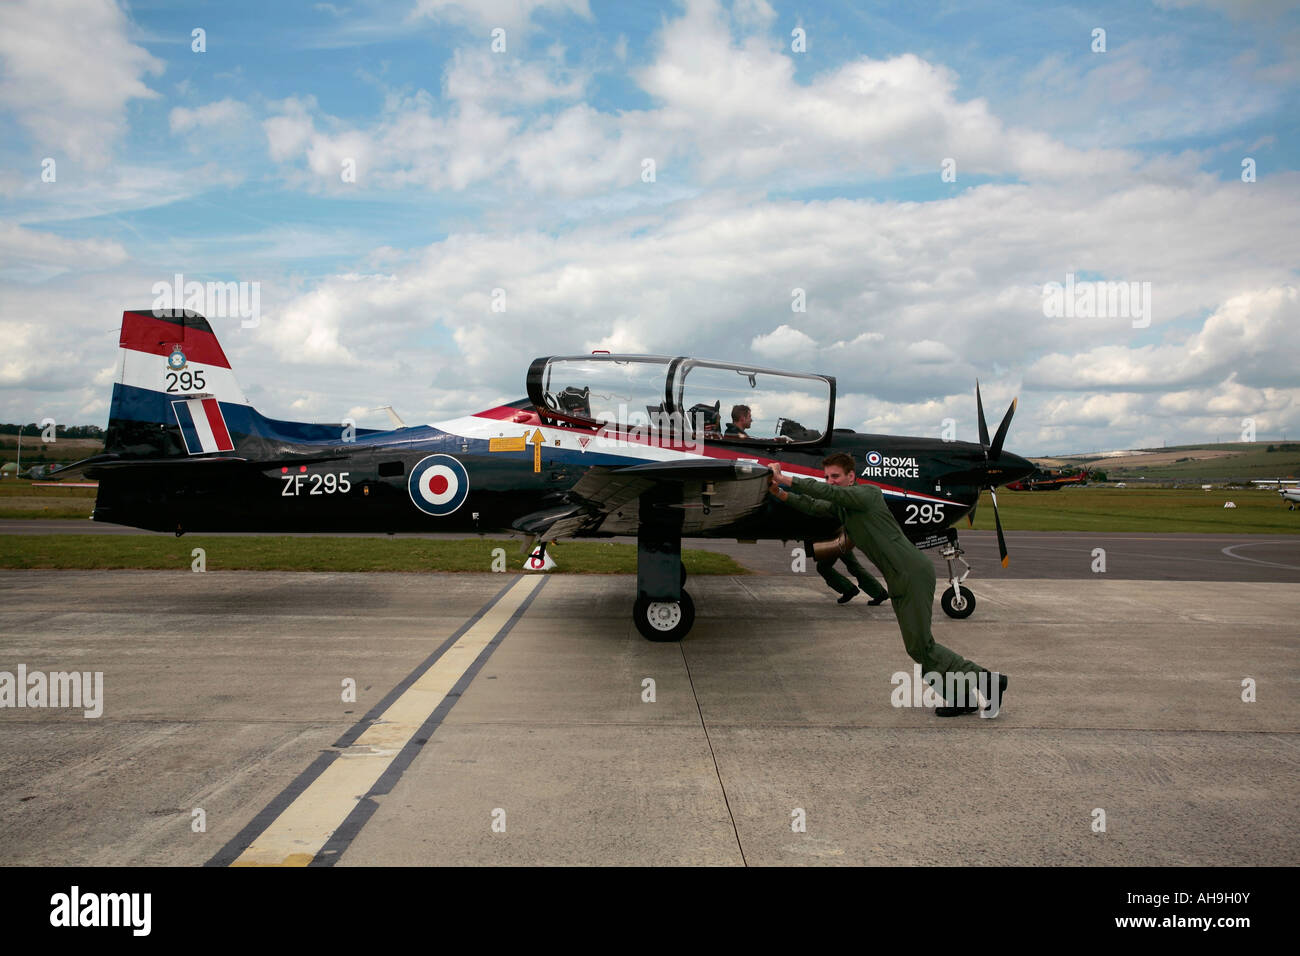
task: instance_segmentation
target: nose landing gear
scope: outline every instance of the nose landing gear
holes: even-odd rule
[[[965,552],[959,546],[956,532],[949,528],[947,543],[941,547],[940,552],[947,562],[950,585],[941,598],[941,606],[946,615],[955,619],[963,619],[969,617],[974,611],[976,604],[974,593],[961,584],[970,573],[971,567],[962,556]],[[959,575],[956,566],[957,561],[965,568]]]

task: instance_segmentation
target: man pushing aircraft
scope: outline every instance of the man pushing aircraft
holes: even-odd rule
[[[813,479],[784,475],[778,463],[773,463],[770,490],[779,499],[807,515],[834,518],[842,523],[854,545],[882,571],[909,656],[921,666],[927,677],[937,675],[932,685],[941,697],[959,687],[969,687],[969,696],[958,694],[936,709],[937,716],[946,717],[975,712],[980,708],[973,690],[978,684],[988,698],[987,716],[996,716],[1008,683],[1007,676],[992,673],[933,640],[931,622],[936,575],[929,559],[906,538],[885,502],[878,486],[857,483],[855,462],[849,454],[837,453],[822,460],[826,484]],[[794,493],[784,490],[790,485]]]

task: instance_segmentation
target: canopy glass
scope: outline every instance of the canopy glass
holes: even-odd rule
[[[600,354],[584,356],[538,358],[531,365],[528,377],[529,398],[545,421],[576,426],[606,425],[648,429],[661,436],[746,444],[816,444],[826,439],[833,427],[835,384],[834,377],[781,371],[745,365],[680,357]]]

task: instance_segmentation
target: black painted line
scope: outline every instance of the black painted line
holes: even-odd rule
[[[393,760],[373,786],[322,847],[308,866],[333,866],[379,807],[374,797],[389,793],[485,664],[545,586],[548,579],[544,577],[482,650],[480,654]]]
[[[333,745],[340,748],[350,747],[363,732],[380,716],[464,634],[498,603],[504,596],[520,579],[516,579],[504,587],[440,645],[404,679],[396,685],[350,729]]]
[[[303,792],[341,755],[337,750],[323,752],[258,813],[255,817],[203,865],[207,867],[230,866],[284,811]],[[521,579],[517,578],[505,586],[464,623],[348,730],[333,746],[340,748],[349,746],[413,683],[424,673],[467,631],[493,607]]]

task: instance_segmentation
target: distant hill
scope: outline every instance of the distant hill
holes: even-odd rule
[[[1069,468],[1082,467],[1103,469],[1110,480],[1127,480],[1133,478],[1193,480],[1199,478],[1211,481],[1293,478],[1300,474],[1300,442],[1256,442],[1189,445],[1033,459],[1041,467]]]
[[[24,472],[30,465],[46,463],[69,463],[90,457],[103,451],[104,445],[103,440],[91,438],[71,438],[59,437],[53,443],[43,443],[39,431],[34,436],[29,432],[22,436],[22,464]],[[19,436],[0,434],[0,462],[16,462]]]

